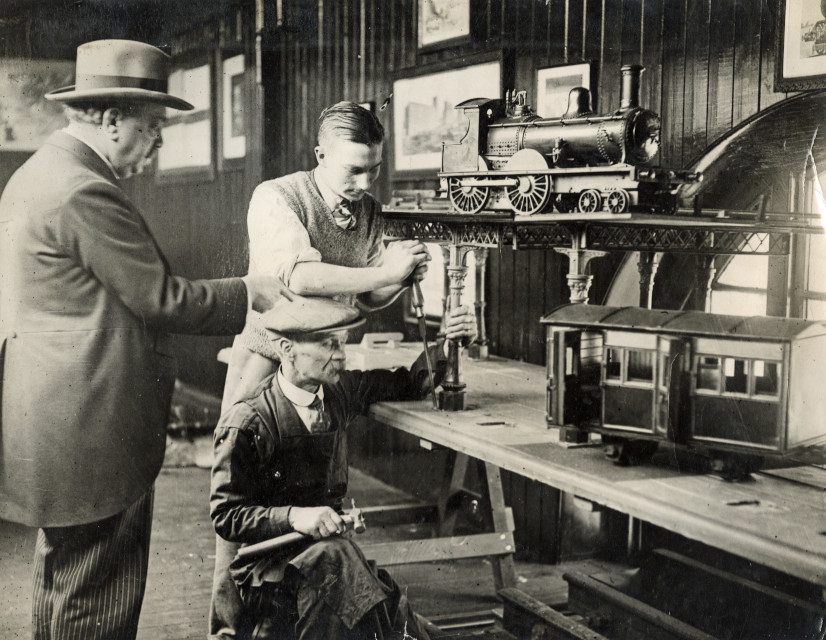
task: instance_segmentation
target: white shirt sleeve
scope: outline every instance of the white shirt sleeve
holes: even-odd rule
[[[321,261],[321,253],[311,246],[309,234],[294,211],[272,187],[264,183],[256,188],[251,199],[247,217],[248,231],[250,242],[250,273],[272,275],[279,277],[288,287],[295,265],[301,262]]]

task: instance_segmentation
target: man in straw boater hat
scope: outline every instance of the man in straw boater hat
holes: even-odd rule
[[[347,426],[373,402],[423,398],[430,389],[424,352],[410,369],[357,371],[344,369],[347,331],[363,322],[358,308],[326,298],[307,298],[288,293],[261,320],[278,355],[281,366],[250,395],[222,415],[215,431],[210,510],[216,532],[225,539],[243,544],[230,569],[246,608],[243,628],[236,629],[237,637],[261,637],[267,627],[268,637],[307,640],[429,638],[423,624],[411,610],[406,596],[387,573],[366,560],[356,544],[346,536],[341,510],[348,483]],[[476,337],[475,312],[464,306],[451,310],[446,321],[446,337],[470,342]],[[258,555],[243,552],[245,546],[295,531],[307,537],[293,545]],[[431,347],[431,360],[436,362],[436,385],[445,371],[446,354],[443,343]]]
[[[249,307],[264,312],[278,299],[284,286],[273,276],[191,281],[173,276],[142,215],[119,187],[119,180],[139,172],[159,147],[166,108],[191,109],[192,105],[166,93],[168,56],[156,47],[133,41],[105,40],[83,44],[77,49],[76,85],[48,93],[46,98],[64,103],[69,125],[54,134],[10,179],[0,199],[0,334],[2,412],[0,416],[0,518],[39,527],[34,562],[33,628],[36,640],[117,640],[135,638],[146,581],[154,483],[164,457],[167,417],[174,380],[173,361],[164,348],[165,333],[234,334],[242,330]]]

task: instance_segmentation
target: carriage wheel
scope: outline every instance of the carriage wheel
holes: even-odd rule
[[[474,214],[479,212],[487,203],[490,191],[489,187],[467,186],[463,186],[460,178],[453,177],[449,179],[448,188],[449,197],[454,206],[462,213]]]
[[[510,205],[517,214],[532,215],[542,210],[547,203],[550,195],[550,179],[548,175],[542,174],[538,175],[528,175],[517,177],[518,184],[507,188],[507,194]]]
[[[750,454],[738,454],[730,452],[712,451],[711,454],[712,458],[711,467],[712,472],[726,480],[735,482],[749,479],[752,473],[758,471],[764,465],[764,460],[761,456]]]
[[[630,202],[630,197],[627,191],[623,190],[618,190],[610,193],[607,198],[607,206],[609,211],[613,213],[622,213],[628,210],[628,206]]]
[[[583,191],[580,195],[578,201],[578,208],[581,213],[591,213],[596,212],[602,209],[602,198],[599,192],[594,189],[589,189]]]
[[[655,441],[647,440],[630,440],[625,438],[603,435],[602,438],[604,455],[616,464],[622,466],[634,466],[649,461],[657,450],[659,444]]]

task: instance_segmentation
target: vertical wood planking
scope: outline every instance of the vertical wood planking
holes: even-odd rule
[[[662,39],[664,4],[664,0],[643,0],[643,8],[640,25],[641,31],[641,56],[640,63],[646,68],[642,75],[640,94],[641,105],[658,113],[662,113]],[[656,161],[661,163],[661,155]]]
[[[622,11],[622,2],[603,0],[603,14],[602,46],[600,56],[600,65],[597,101],[598,99],[598,113],[607,113],[618,109],[620,102],[622,39],[622,24],[623,20]]]
[[[738,124],[757,111],[759,102],[760,80],[760,36],[761,0],[736,0],[734,20],[735,30],[735,53],[733,103],[733,125]]]
[[[683,153],[683,164],[686,164],[697,156],[707,145],[708,91],[709,21],[709,8],[706,2],[687,2],[684,100]]]
[[[708,103],[707,136],[710,143],[732,127],[732,105],[734,66],[734,15],[733,6],[730,0],[710,0],[709,80]]]
[[[761,64],[761,77],[758,110],[761,110],[787,97],[785,92],[774,92],[775,67],[776,61],[774,35],[775,16],[772,10],[774,3],[769,3],[769,0],[761,0],[760,50]]]
[[[662,165],[670,167],[682,167],[683,108],[685,67],[685,0],[678,2],[669,2],[665,17],[663,33],[663,99],[661,148]]]

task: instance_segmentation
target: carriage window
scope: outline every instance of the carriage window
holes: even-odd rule
[[[615,380],[620,380],[621,372],[621,349],[609,348],[606,351],[605,373],[606,379]]]
[[[631,350],[627,351],[628,362],[627,377],[628,381],[639,382],[649,382],[653,381],[653,363],[652,352]]]
[[[748,393],[748,374],[745,360],[730,358],[724,358],[724,374],[725,384],[724,391],[730,393]]]
[[[698,360],[696,388],[699,389],[718,391],[720,387],[720,362],[717,357],[701,356]]]
[[[755,382],[755,395],[778,396],[779,363],[771,362],[765,362],[761,360],[756,360],[752,363]]]

